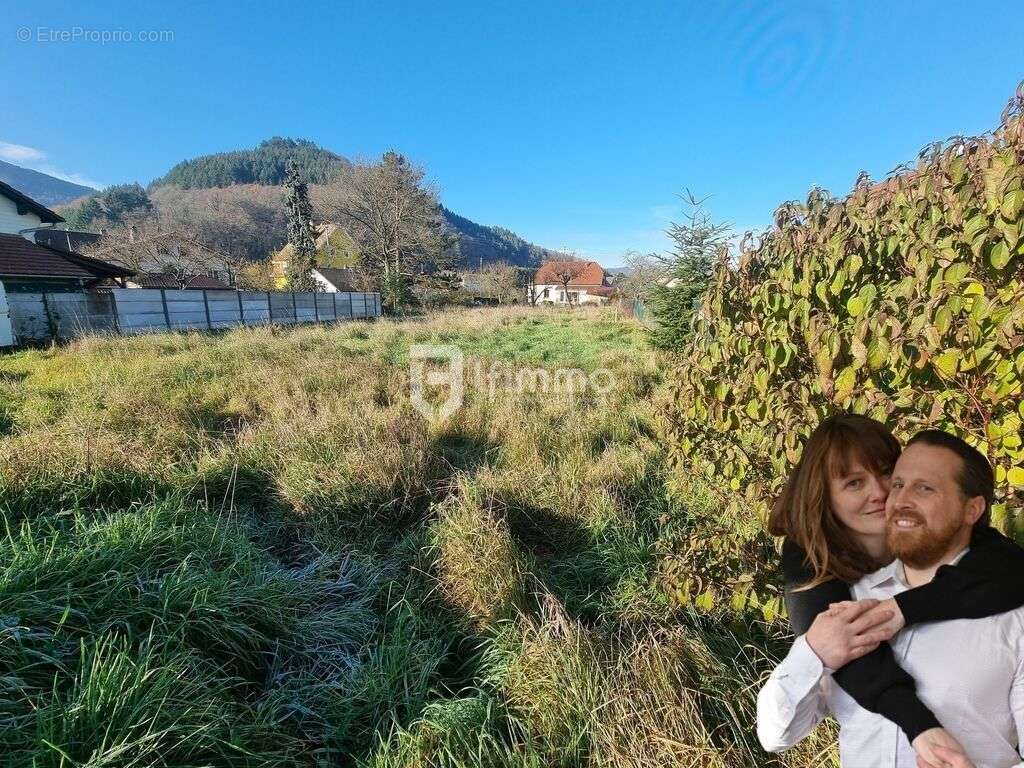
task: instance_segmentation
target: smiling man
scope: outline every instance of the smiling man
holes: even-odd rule
[[[758,735],[766,749],[779,752],[802,740],[829,712],[839,721],[841,762],[847,768],[1024,768],[1024,608],[984,618],[920,624],[904,629],[889,641],[901,666],[916,680],[918,695],[963,748],[964,752],[938,748],[934,753],[937,763],[919,762],[904,733],[885,717],[865,710],[832,681],[829,670],[816,655],[797,644],[767,681],[758,698]],[[886,507],[887,546],[897,558],[888,566],[866,576],[851,587],[857,600],[874,599],[891,608],[893,596],[932,580],[941,566],[955,567],[970,545],[973,526],[987,523],[993,496],[993,471],[985,458],[961,439],[941,431],[929,430],[919,433],[908,444],[894,467]]]

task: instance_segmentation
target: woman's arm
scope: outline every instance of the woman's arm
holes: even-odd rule
[[[948,620],[981,618],[1001,613],[1021,607],[1024,603],[1024,549],[989,526],[977,526],[973,532],[969,552],[955,565],[944,565],[939,568],[934,579],[927,584],[906,591],[894,597],[907,624]]]
[[[878,648],[834,671],[832,677],[859,705],[870,711],[880,714],[901,727],[911,743],[924,731],[941,726],[933,714],[917,697],[914,679],[897,663],[889,643],[882,643]],[[806,632],[817,615],[827,609],[831,603],[851,599],[850,587],[837,580],[828,581],[806,590],[797,589],[813,577],[802,549],[788,540],[783,543],[782,562],[786,585],[786,600],[794,633],[800,635]]]

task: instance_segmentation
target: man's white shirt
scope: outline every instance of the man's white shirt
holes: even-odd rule
[[[977,768],[1024,768],[1024,649],[1024,608],[981,619],[938,622],[907,627],[890,641],[898,663],[915,679],[919,699],[930,708],[945,729],[961,743]],[[916,756],[901,728],[882,716],[863,709],[833,681],[828,670],[801,635],[759,692],[757,731],[764,749],[774,752],[785,750],[804,738],[831,712],[840,725],[840,751],[842,768],[916,768]],[[887,599],[907,589],[902,562],[897,561],[861,579],[851,589],[854,599]]]

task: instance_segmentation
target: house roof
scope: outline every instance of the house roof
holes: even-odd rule
[[[187,275],[180,279],[176,275],[164,273],[141,273],[133,278],[132,282],[145,289],[196,289],[219,290],[234,290],[230,285],[207,275]]]
[[[19,214],[24,214],[30,211],[38,216],[45,223],[57,223],[65,221],[61,216],[4,182],[0,180],[0,194],[12,200],[16,205]]]
[[[535,278],[535,284],[541,285],[548,284],[562,284],[562,280],[557,276],[566,270],[572,271],[574,275],[567,285],[571,287],[600,286],[604,284],[604,270],[598,263],[591,261],[548,261],[543,264],[537,272]]]
[[[352,290],[354,283],[354,273],[353,269],[341,268],[317,267],[315,271],[319,274],[339,291],[345,291]]]
[[[88,279],[132,276],[133,272],[112,264],[78,254],[69,253],[34,243],[18,235],[0,234],[0,276],[39,277],[62,277]]]

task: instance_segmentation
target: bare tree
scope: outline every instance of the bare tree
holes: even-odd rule
[[[660,284],[668,278],[670,270],[662,258],[653,253],[642,253],[635,251],[627,251],[624,257],[624,263],[628,270],[628,274],[616,282],[616,287],[622,296],[631,302],[641,299],[651,290],[652,286]]]
[[[222,276],[227,279],[237,268],[233,261],[202,243],[193,233],[180,231],[163,231],[157,217],[149,216],[105,229],[103,234],[97,242],[83,250],[84,254],[126,267],[140,273],[174,274],[182,286],[193,276],[205,274]]]
[[[499,304],[508,302],[519,294],[518,272],[515,267],[503,262],[494,262],[483,265],[478,271],[467,273],[477,284],[482,295],[496,299]]]
[[[551,274],[553,275],[557,283],[562,286],[566,300],[570,307],[573,307],[572,294],[569,289],[570,283],[582,275],[587,267],[587,262],[572,260],[566,261],[552,262]]]
[[[423,171],[395,152],[387,152],[379,163],[356,169],[349,185],[336,187],[332,194],[322,194],[320,202],[323,219],[343,223],[357,244],[360,257],[360,270],[371,278],[382,295],[385,305],[393,311],[415,301],[414,287],[418,285],[450,285],[455,277],[450,270],[452,250],[457,240],[446,230],[436,193],[423,184]]]

